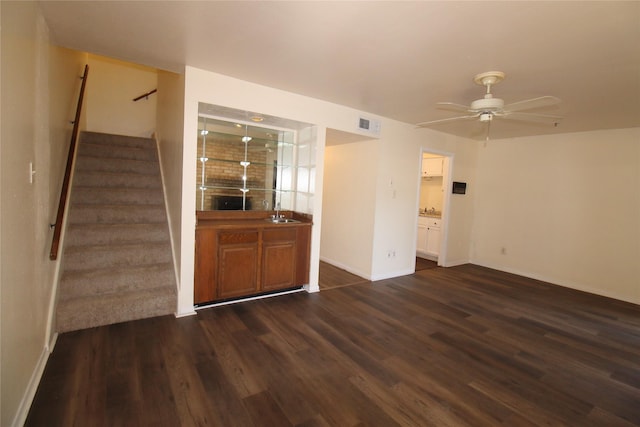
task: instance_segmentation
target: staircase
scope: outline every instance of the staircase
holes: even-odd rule
[[[58,292],[56,320],[57,332],[63,332],[173,313],[176,309],[176,284],[156,145],[153,139],[83,132],[80,137],[63,254],[62,271]]]

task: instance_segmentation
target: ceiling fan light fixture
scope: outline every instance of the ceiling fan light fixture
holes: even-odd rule
[[[485,113],[481,113],[479,117],[480,122],[488,122],[492,120],[493,118],[493,114],[490,112],[483,112]]]
[[[489,98],[484,98],[473,101],[470,106],[470,110],[475,111],[491,110],[492,111],[501,111],[504,106],[504,101],[499,98],[487,97]]]

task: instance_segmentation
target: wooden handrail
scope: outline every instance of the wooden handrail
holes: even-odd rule
[[[144,98],[149,98],[147,97],[157,92],[157,89],[154,89],[150,91],[135,98],[132,100],[135,102]]]
[[[68,156],[65,171],[56,219],[54,226],[54,232],[50,254],[50,260],[56,260],[58,253],[62,224],[66,205],[70,182],[71,172],[72,172],[77,140],[84,94],[89,68],[88,64],[84,67],[84,72],[81,78],[82,82],[75,115]]]

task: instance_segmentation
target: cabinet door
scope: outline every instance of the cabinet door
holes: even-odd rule
[[[416,252],[423,253],[427,253],[427,225],[419,222],[418,224],[417,237],[417,241]]]
[[[423,176],[443,176],[443,157],[438,157],[436,158],[427,158],[423,159]]]
[[[439,255],[440,241],[440,227],[429,226],[427,230],[427,245],[426,252],[431,255]]]
[[[296,227],[288,227],[286,228],[264,230],[263,235],[261,291],[269,291],[289,288],[295,286],[296,272]]]
[[[218,233],[218,254],[217,299],[223,299],[252,294],[258,292],[257,272],[258,266],[258,250],[259,234],[257,230],[249,230],[247,231],[224,231]]]

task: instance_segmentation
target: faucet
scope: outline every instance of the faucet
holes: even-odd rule
[[[281,205],[280,202],[277,202],[276,204],[275,211],[275,215],[272,215],[272,218],[275,219],[284,218],[284,215],[280,214]]]

